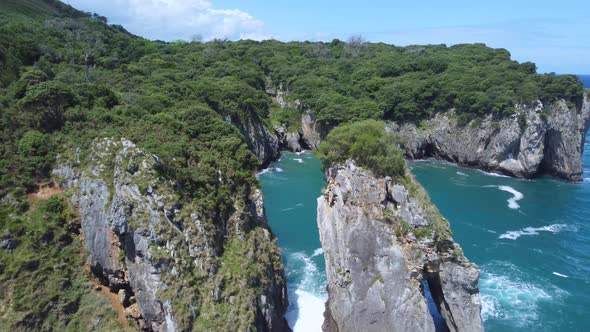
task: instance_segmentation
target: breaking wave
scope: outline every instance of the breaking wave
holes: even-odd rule
[[[520,192],[516,190],[512,187],[504,185],[488,185],[484,187],[493,188],[498,188],[499,190],[511,193],[514,196],[507,200],[508,202],[508,207],[512,209],[520,209],[520,205],[516,202],[524,198],[524,195]]]
[[[490,319],[512,321],[516,326],[523,327],[533,325],[538,319],[539,305],[545,301],[552,301],[558,299],[563,295],[564,291],[551,285],[540,285],[530,282],[513,264],[507,263],[492,263],[483,267],[480,282],[480,288],[482,303],[482,310],[481,314],[484,321]]]
[[[514,231],[509,231],[499,236],[500,239],[506,239],[515,240],[522,236],[529,236],[538,235],[542,232],[548,232],[556,234],[564,230],[572,230],[573,228],[567,225],[563,224],[554,224],[550,225],[541,227],[527,227],[520,230]]]
[[[496,177],[511,178],[508,176],[496,173],[483,171],[483,170],[478,169],[478,171],[484,174],[485,175]]]
[[[569,276],[556,272],[554,272],[551,274],[564,278],[569,278]]]
[[[289,292],[290,305],[285,317],[294,332],[320,331],[324,320],[323,316],[325,303],[327,296],[325,291],[326,283],[325,275],[318,267],[314,261],[313,258],[323,254],[323,250],[319,247],[309,256],[302,252],[296,252],[287,256],[288,265],[286,269],[290,281],[296,284],[289,287],[292,291]]]

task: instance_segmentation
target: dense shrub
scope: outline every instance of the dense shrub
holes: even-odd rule
[[[373,172],[376,176],[382,176],[403,177],[405,174],[405,164],[402,151],[399,146],[402,140],[398,136],[385,130],[385,123],[381,121],[371,120],[365,120],[349,124],[340,126],[331,131],[326,141],[321,144],[316,153],[323,162],[326,167],[343,162],[348,159],[352,159],[359,165],[367,168]]]

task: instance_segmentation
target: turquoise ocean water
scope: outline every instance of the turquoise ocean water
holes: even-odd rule
[[[584,155],[585,171],[585,182],[574,184],[547,178],[531,181],[515,179],[463,168],[439,161],[417,161],[410,164],[412,171],[429,193],[433,201],[450,221],[455,239],[463,246],[466,256],[481,267],[480,285],[483,303],[482,313],[487,331],[590,331],[590,152],[587,148]],[[324,262],[316,224],[316,200],[324,183],[319,161],[307,152],[303,154],[285,153],[282,158],[259,176],[264,193],[266,210],[270,225],[278,238],[286,264],[289,293],[291,304],[287,318],[296,331],[319,331],[323,320],[323,303],[326,299]]]
[[[483,303],[483,315],[486,331],[590,331],[590,140],[587,139],[584,156],[585,182],[574,184],[546,178],[533,181],[520,180],[463,168],[439,161],[417,161],[410,164],[412,171],[429,193],[433,201],[450,222],[455,239],[463,246],[466,256],[481,267],[480,287]],[[320,163],[309,151],[301,154],[284,153],[281,159],[259,175],[265,199],[266,212],[273,231],[277,236],[286,265],[290,303],[287,319],[296,332],[320,331],[323,320],[324,302],[327,297],[324,260],[316,222],[316,198],[320,195],[324,182]]]
[[[259,175],[259,179],[263,190],[266,213],[273,232],[278,238],[278,243],[283,251],[283,257],[286,267],[290,305],[286,317],[290,325],[295,331],[307,332],[320,331],[323,321],[324,303],[327,298],[326,288],[325,265],[316,220],[317,197],[319,197],[324,184],[324,178],[321,169],[321,162],[313,156],[310,151],[298,154],[294,153],[283,153],[281,159]]]

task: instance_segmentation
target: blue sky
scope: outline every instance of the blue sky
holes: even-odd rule
[[[296,40],[330,40],[334,38],[346,39],[350,35],[362,34],[369,41],[392,43],[398,45],[421,44],[452,44],[468,42],[482,42],[494,47],[507,48],[516,60],[537,62],[540,72],[575,73],[590,74],[590,0],[535,1],[527,0],[466,1],[462,0],[384,1],[311,0],[285,1],[189,0],[68,0],[66,2],[80,9],[99,13],[108,17],[111,22],[124,25],[131,32],[152,39],[173,40],[182,39],[189,40],[198,35],[204,39],[221,38],[237,39],[241,38],[262,39],[272,38],[285,41]]]

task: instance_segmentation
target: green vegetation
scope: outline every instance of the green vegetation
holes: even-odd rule
[[[384,280],[382,276],[378,274],[379,275],[376,275],[374,279],[371,281],[370,286],[371,287],[373,287],[376,282],[381,282],[379,283],[384,284]]]
[[[112,330],[111,315],[88,288],[86,276],[79,270],[83,263],[80,240],[68,231],[76,217],[63,197],[32,205],[25,197],[41,183],[48,180],[58,154],[70,156],[75,148],[80,148],[82,163],[94,139],[105,137],[125,137],[161,159],[158,176],[177,185],[174,189],[183,203],[190,204],[210,227],[222,227],[240,207],[257,182],[253,174],[260,164],[245,143],[243,135],[232,123],[245,123],[259,119],[266,125],[284,125],[291,130],[299,129],[301,112],[309,108],[321,126],[328,129],[343,125],[332,132],[317,153],[327,165],[352,158],[378,175],[389,175],[406,184],[410,194],[427,199],[426,194],[407,176],[397,136],[386,133],[384,120],[418,121],[453,108],[465,119],[492,113],[497,116],[511,114],[514,104],[563,98],[577,106],[582,95],[581,83],[574,76],[538,75],[533,64],[513,62],[506,50],[488,48],[481,44],[447,47],[443,45],[401,47],[365,43],[360,39],[324,43],[263,41],[167,43],[135,37],[120,26],[108,25],[104,16],[81,12],[56,0],[2,0],[0,6],[0,233],[18,239],[15,250],[0,249],[0,278],[5,286],[0,292],[0,328],[9,330],[24,322],[33,330],[85,330],[88,317],[105,317],[103,329]],[[252,320],[251,304],[261,288],[281,269],[281,261],[271,262],[276,271],[262,271],[248,262],[263,262],[279,257],[263,234],[264,230],[257,226],[243,239],[229,241],[220,255],[218,282],[224,286],[224,296],[234,296],[238,306],[212,300],[209,285],[203,286],[208,276],[194,276],[190,267],[182,267],[184,275],[170,291],[177,291],[175,306],[189,310],[195,302],[206,306],[178,316],[180,328],[196,322],[196,329],[231,329],[232,318],[245,331]],[[282,82],[289,107],[282,108],[265,93],[267,88],[277,88]],[[448,224],[436,210],[429,211],[436,222],[431,231],[443,237],[449,235]],[[409,225],[400,225],[400,231],[409,232]]]
[[[326,167],[337,163],[341,163],[348,159],[352,159],[360,165],[369,169],[377,176],[382,176],[403,177],[405,174],[405,164],[402,151],[399,147],[401,140],[398,136],[386,131],[384,122],[373,120],[366,120],[340,126],[331,131],[327,138],[316,151],[316,155],[320,158]]]
[[[0,250],[0,282],[4,285],[0,289],[0,329],[7,331],[14,327],[23,330],[49,331],[54,330],[72,331],[89,330],[105,331],[122,330],[122,326],[117,322],[115,312],[111,310],[108,301],[95,292],[89,279],[89,272],[82,269],[86,259],[83,253],[76,216],[66,197],[55,196],[45,201],[40,201],[28,212],[18,217],[10,210],[0,210],[0,239],[18,241],[14,249]]]

